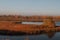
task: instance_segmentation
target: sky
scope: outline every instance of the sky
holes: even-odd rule
[[[60,15],[60,0],[0,0],[0,15]]]

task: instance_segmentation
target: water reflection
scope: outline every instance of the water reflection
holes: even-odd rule
[[[30,35],[18,36],[6,36],[0,35],[0,40],[58,40],[56,39],[60,40],[60,32],[46,32],[48,33],[43,33],[39,35]]]
[[[29,37],[27,35],[26,38],[23,40],[29,40]]]
[[[35,35],[29,36],[29,35],[25,37],[25,39],[24,40],[28,39],[29,40],[54,40],[52,39],[56,40],[56,39],[60,40],[60,35],[59,37],[60,33],[60,32],[50,32],[46,33],[43,33],[39,35]],[[58,34],[59,34],[59,35],[58,36]]]
[[[50,38],[54,37],[54,36],[56,32],[49,32],[45,34],[49,37],[47,38]]]
[[[46,40],[52,40],[55,35],[55,34],[58,35],[56,34],[57,32],[48,32],[48,33],[42,33],[42,34],[38,35],[38,38],[37,35],[34,35],[33,38],[31,37],[32,39],[31,40],[42,40],[42,36],[45,36]],[[25,37],[25,39],[24,40],[30,40],[29,38],[30,38],[29,35]],[[43,40],[44,40],[44,37],[43,37]],[[55,37],[54,39],[56,39]],[[39,38],[39,37],[41,37]],[[60,33],[60,32],[59,33]],[[59,34],[60,35],[60,34]],[[46,36],[45,35],[46,35]],[[35,37],[34,37],[35,36]],[[48,38],[47,37],[48,37]],[[60,39],[59,40],[60,40]]]

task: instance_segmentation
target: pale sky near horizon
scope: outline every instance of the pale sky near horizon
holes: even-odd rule
[[[0,0],[0,15],[4,14],[2,15],[7,14],[5,15],[9,14],[20,15],[20,14],[23,15],[60,15],[60,0]]]

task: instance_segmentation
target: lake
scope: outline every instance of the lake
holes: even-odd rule
[[[47,33],[38,35],[28,35],[16,36],[10,36],[0,35],[0,40],[60,40],[60,32],[49,32],[51,33]],[[59,27],[60,23],[60,22],[56,22],[56,26],[57,24]]]
[[[0,35],[0,40],[60,40],[60,32],[57,32],[52,35],[43,34],[39,35],[30,35],[18,36],[6,36]]]

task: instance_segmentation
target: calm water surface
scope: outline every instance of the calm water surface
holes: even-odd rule
[[[30,35],[18,36],[8,36],[0,35],[0,40],[60,40],[60,32],[55,32],[51,33],[44,34],[36,35]],[[60,24],[60,22],[55,22],[57,23],[55,24],[59,26]]]
[[[0,34],[0,40],[60,40],[60,32],[56,32],[54,35],[50,36],[49,36],[46,34],[37,35],[33,35],[27,36],[29,35],[25,36],[1,36]]]

